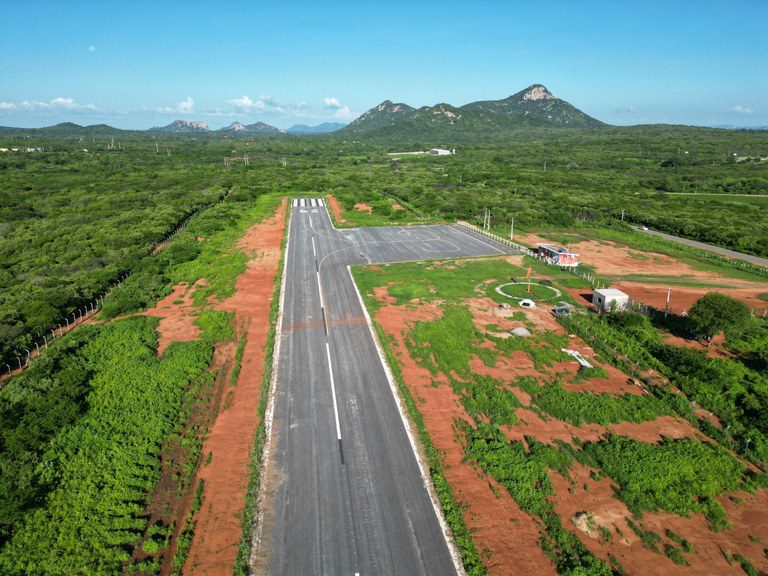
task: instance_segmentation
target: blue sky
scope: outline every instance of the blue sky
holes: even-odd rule
[[[261,120],[284,128],[296,123],[345,122],[386,99],[422,106],[444,101],[458,106],[479,99],[503,98],[534,83],[542,83],[555,94],[601,120],[616,124],[660,122],[712,125],[768,126],[768,1],[620,0],[425,2],[310,2],[95,1],[0,0],[0,125],[36,127],[67,120],[83,124],[102,122],[124,128],[146,128],[179,119],[203,120],[215,129],[236,120],[247,123]]]

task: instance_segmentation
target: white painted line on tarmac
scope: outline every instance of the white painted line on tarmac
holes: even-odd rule
[[[305,207],[305,201],[302,197],[302,199],[300,199],[300,205],[301,207]]]
[[[316,249],[314,235],[311,239],[312,243],[312,248],[313,256],[317,257],[316,256]]]
[[[335,419],[336,430],[337,434],[337,438],[340,442],[341,438],[340,423],[337,402],[336,397],[335,384],[333,375],[333,371],[330,353],[330,347],[329,342],[326,342],[326,348],[328,363],[331,386]]]
[[[471,235],[456,227],[451,227],[451,229],[460,233],[468,237],[489,247],[502,254],[507,254],[507,253],[492,245],[476,237]]]
[[[324,205],[323,199],[319,198],[318,199],[318,206],[323,207]]]
[[[321,308],[325,309],[321,280],[319,271],[316,271],[316,274],[319,291]]]
[[[352,274],[351,268],[348,264],[347,269],[370,333],[373,340],[399,413],[419,469],[421,473],[423,483],[429,495],[435,515],[436,516],[446,542],[457,574],[461,576],[466,576],[460,551],[445,520],[439,500],[432,483],[427,462],[423,461],[417,440],[417,432],[406,413],[401,396],[397,389],[394,377],[386,361],[382,345],[375,330],[370,316],[364,302],[363,298]]]
[[[294,198],[292,201],[292,206],[298,206],[298,199]]]

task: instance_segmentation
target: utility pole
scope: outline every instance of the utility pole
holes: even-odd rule
[[[159,153],[159,145],[160,144],[156,143],[156,153]]]
[[[512,217],[510,231],[510,240],[513,240],[514,228],[514,217]]]
[[[622,209],[621,214],[621,221],[624,221],[624,217],[625,209]]]
[[[664,317],[666,318],[668,314],[669,310],[670,295],[671,291],[671,286],[668,286],[668,289],[666,299],[665,310]]]

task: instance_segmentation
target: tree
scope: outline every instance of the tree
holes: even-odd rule
[[[695,302],[691,308],[689,318],[693,332],[700,337],[709,338],[721,332],[729,330],[747,321],[750,316],[750,309],[745,304],[718,292],[710,292]]]

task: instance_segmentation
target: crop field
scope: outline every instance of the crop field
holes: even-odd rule
[[[673,326],[659,318],[626,313],[603,316],[583,312],[587,283],[570,273],[539,265],[524,256],[359,267],[352,270],[387,352],[402,395],[408,399],[424,436],[439,458],[430,466],[450,487],[477,548],[463,547],[465,564],[470,574],[510,574],[510,566],[531,574],[658,574],[705,573],[732,574],[768,569],[764,542],[768,520],[768,478],[765,474],[764,419],[758,412],[768,407],[768,365],[756,355],[768,338],[768,322],[757,317],[719,343],[718,355],[680,343]],[[548,278],[577,312],[559,321],[550,313],[554,304],[538,285],[533,297],[541,303],[535,308],[523,308],[495,288],[524,278],[529,265],[535,269],[533,283]],[[585,369],[566,350],[577,352],[593,366]],[[529,337],[514,334],[525,327]]]

